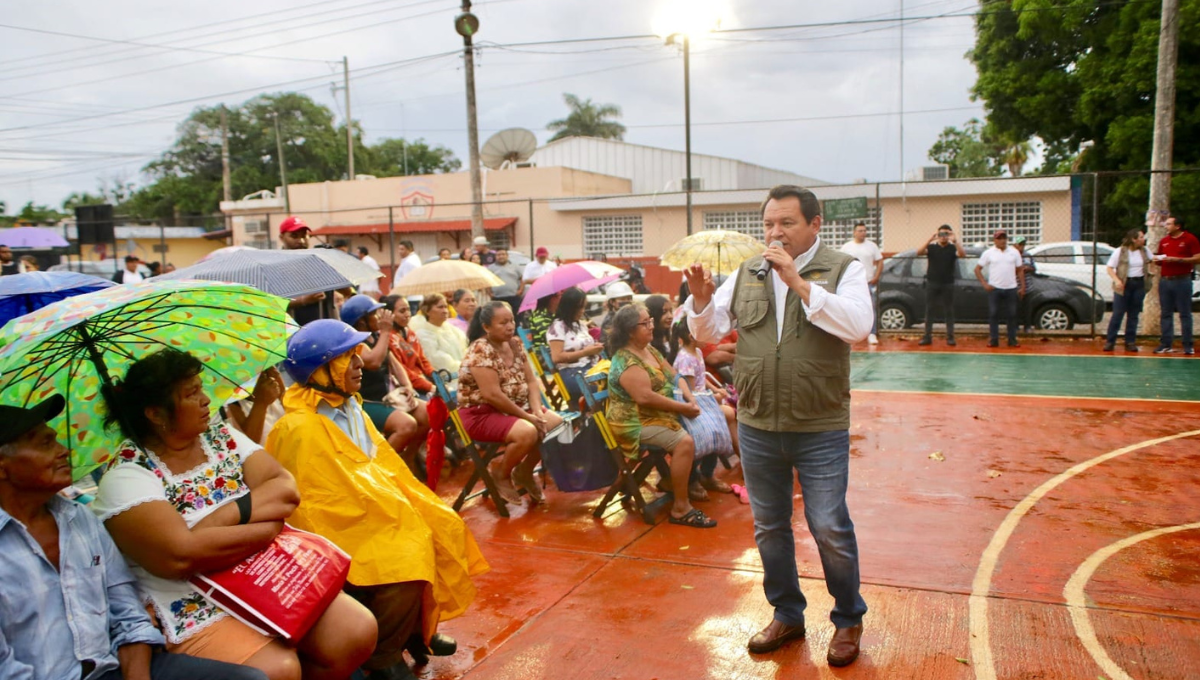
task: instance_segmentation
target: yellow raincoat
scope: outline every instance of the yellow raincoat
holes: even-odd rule
[[[348,582],[359,587],[411,581],[428,582],[422,612],[424,636],[427,642],[439,623],[463,614],[477,593],[470,577],[486,572],[489,568],[463,519],[415,477],[366,417],[364,421],[377,450],[374,458],[369,457],[331,420],[315,411],[322,400],[340,407],[341,398],[295,384],[283,396],[286,415],[272,428],[265,448],[296,478],[302,501],[287,522],[297,528],[316,533],[334,542],[352,557]]]

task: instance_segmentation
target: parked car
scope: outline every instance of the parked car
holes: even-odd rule
[[[1105,313],[1105,302],[1089,288],[1071,280],[1038,272],[1027,280],[1027,292],[1024,306],[1031,325],[1043,330],[1068,330],[1078,323],[1099,322]],[[880,329],[899,330],[925,322],[925,277],[927,262],[926,257],[916,257],[915,250],[909,250],[890,258],[885,264],[879,285]],[[971,247],[966,249],[967,257],[958,259],[954,309],[957,323],[977,324],[988,322],[987,293],[976,277],[974,272],[983,248]]]
[[[1105,243],[1094,244],[1090,241],[1072,241],[1068,242],[1046,243],[1030,249],[1026,252],[1033,260],[1038,272],[1072,280],[1089,287],[1093,286],[1093,275],[1096,290],[1110,306],[1113,300],[1112,282],[1106,271],[1106,265],[1115,248]]]
[[[103,260],[81,260],[73,259],[68,262],[53,265],[46,271],[73,271],[108,279],[112,279],[117,271],[125,268],[124,260],[107,259]],[[138,271],[145,277],[150,277],[150,269],[144,264],[138,264]]]
[[[514,249],[509,249],[509,260],[522,268],[531,261],[530,257],[521,251]],[[427,264],[438,261],[441,256],[435,255],[425,259],[423,263]],[[455,253],[451,255],[451,260],[456,260],[461,259],[461,253]]]

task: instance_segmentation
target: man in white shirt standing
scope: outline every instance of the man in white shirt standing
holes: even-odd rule
[[[138,266],[140,263],[139,257],[132,255],[128,255],[124,259],[125,268],[115,274],[112,280],[118,284],[129,284],[141,282],[144,278],[138,270]]]
[[[528,263],[524,269],[523,278],[524,285],[528,286],[545,274],[557,269],[557,264],[549,260],[549,252],[547,248],[543,247],[538,247],[535,252],[535,260]]]
[[[1017,337],[1018,319],[1018,302],[1025,294],[1024,264],[1021,255],[1015,247],[1009,247],[1005,230],[997,230],[993,237],[994,245],[983,253],[975,269],[975,275],[988,293],[989,319],[989,347],[999,347],[999,323],[1001,316],[1007,321],[1007,343],[1009,347],[1020,347]],[[984,267],[988,270],[986,280],[983,274]]]
[[[357,257],[365,264],[371,267],[379,274],[379,278],[383,276],[381,269],[377,261],[369,255],[369,249],[364,246],[358,246],[355,251]],[[379,287],[378,278],[363,283],[359,286],[360,292],[369,296],[376,300],[380,298],[382,294]]]
[[[879,247],[873,242],[867,240],[867,228],[865,224],[860,222],[854,228],[852,240],[848,241],[841,246],[841,251],[854,257],[861,263],[868,274],[868,283],[871,294],[875,319],[868,340],[870,345],[878,344],[877,334],[878,304],[878,295],[877,288],[883,267],[883,256]]]
[[[810,190],[785,184],[771,189],[762,207],[766,239],[772,244],[763,255],[750,258],[717,290],[710,272],[696,264],[685,271],[692,295],[683,306],[692,334],[698,342],[716,342],[737,326],[739,333],[733,379],[739,393],[738,423],[743,469],[755,526],[755,538],[764,568],[763,592],[774,609],[774,619],[748,642],[750,653],[766,653],[805,636],[805,599],[799,586],[792,521],[795,508],[793,485],[798,477],[802,491],[805,517],[821,558],[827,587],[835,602],[830,617],[835,627],[826,656],[830,666],[847,666],[858,657],[866,604],[861,596],[857,540],[846,502],[849,474],[850,346],[868,337],[873,314],[866,273],[860,261],[823,245],[818,235],[822,223],[820,202]]]
[[[393,279],[393,287],[397,286],[401,280],[410,272],[422,266],[422,262],[411,240],[401,240],[397,248],[397,252],[401,259]],[[407,300],[414,314],[423,297],[419,296],[409,296]]]

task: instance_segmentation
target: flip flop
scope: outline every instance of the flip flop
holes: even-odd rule
[[[696,528],[712,528],[716,526],[717,522],[706,516],[703,512],[694,508],[682,517],[677,518],[673,516],[669,516],[669,523]]]

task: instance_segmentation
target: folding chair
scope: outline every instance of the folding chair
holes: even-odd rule
[[[673,493],[667,492],[648,502],[642,495],[641,486],[652,470],[658,470],[661,479],[669,483],[670,469],[665,457],[667,452],[657,447],[644,447],[641,456],[632,467],[619,447],[608,423],[605,413],[605,405],[608,398],[608,389],[599,389],[599,383],[608,380],[604,373],[591,376],[580,375],[576,377],[585,400],[588,414],[598,425],[608,448],[619,470],[618,478],[610,487],[593,513],[594,517],[601,518],[605,510],[619,494],[623,501],[631,503],[647,524],[654,525],[656,516],[663,508],[673,503]]]
[[[522,342],[526,355],[543,386],[542,391],[547,407],[558,412],[569,411],[569,393],[561,376],[552,360],[548,347],[533,345],[527,329],[518,328],[517,332]]]
[[[510,516],[504,499],[499,493],[488,466],[494,460],[504,452],[503,443],[475,442],[467,433],[460,417],[455,393],[448,388],[447,384],[451,378],[450,374],[443,370],[433,372],[433,380],[437,394],[446,404],[449,413],[447,432],[447,440],[452,447],[465,452],[474,465],[474,470],[452,507],[457,513],[468,499],[486,495],[491,497],[500,515],[506,518]],[[477,493],[471,494],[477,484],[482,481],[485,488]]]

